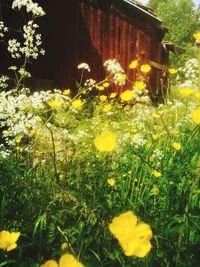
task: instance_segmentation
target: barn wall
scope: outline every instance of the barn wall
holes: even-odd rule
[[[103,6],[101,1],[75,0],[60,0],[59,4],[55,4],[55,0],[38,0],[39,4],[43,7],[46,12],[46,16],[40,18],[39,24],[41,25],[40,30],[43,37],[43,44],[47,54],[30,66],[30,70],[33,74],[33,76],[41,78],[51,82],[53,86],[63,88],[74,88],[75,81],[80,79],[80,70],[77,70],[77,65],[83,62],[89,63],[91,69],[91,73],[87,73],[86,78],[93,78],[99,81],[103,79],[106,74],[103,66],[104,60],[116,58],[120,63],[132,81],[136,81],[137,71],[129,70],[128,66],[131,61],[136,58],[142,63],[148,62],[149,59],[160,63],[162,62],[161,53],[161,49],[162,32],[153,20],[146,15],[141,15],[137,10],[126,4],[122,5],[111,5]],[[161,75],[161,71],[157,69],[152,69],[150,80],[151,87],[154,92],[157,90]],[[120,89],[115,87],[113,90]],[[127,88],[131,85],[127,84]]]

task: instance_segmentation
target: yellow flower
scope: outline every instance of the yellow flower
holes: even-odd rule
[[[11,232],[4,230],[0,232],[0,249],[7,251],[10,251],[16,248],[17,246],[17,244],[16,243],[20,235],[20,233],[18,232]]]
[[[193,34],[193,36],[196,41],[200,41],[200,32],[196,32],[198,33]]]
[[[8,131],[7,130],[3,130],[2,132],[4,136],[8,134]]]
[[[106,88],[104,86],[100,85],[98,86],[97,84],[96,88],[100,91],[102,91]]]
[[[67,253],[67,254],[62,255],[59,260],[59,264],[54,260],[50,260],[46,261],[43,265],[40,266],[43,267],[84,267],[84,265],[77,260],[73,255]]]
[[[152,246],[151,245],[150,240],[152,237],[152,233],[151,229],[149,225],[144,223],[138,223],[138,220],[136,216],[130,211],[128,211],[114,218],[110,224],[109,225],[109,229],[112,234],[117,238],[126,256],[134,256],[142,258],[146,256],[150,250]]]
[[[154,185],[150,192],[150,196],[151,195],[155,196],[159,194],[159,188],[155,185]]]
[[[111,85],[107,82],[104,82],[103,85],[103,87],[107,88]]]
[[[146,84],[142,81],[136,81],[133,87],[135,89],[142,90],[146,88]]]
[[[181,89],[180,90],[180,94],[187,97],[188,96],[192,94],[193,92],[193,90],[189,87],[185,87]]]
[[[32,136],[36,135],[37,131],[35,129],[31,129],[33,130],[30,130],[30,136]]]
[[[103,109],[104,112],[109,112],[112,108],[111,104],[106,104]]]
[[[138,64],[138,61],[137,60],[133,60],[130,64],[129,67],[130,69],[134,69],[137,68]]]
[[[47,102],[49,106],[53,109],[59,108],[61,105],[62,104],[58,101],[56,100],[52,100]]]
[[[152,113],[151,117],[152,116],[154,118],[159,118],[159,115],[155,113]]]
[[[142,64],[144,65],[141,65],[140,69],[143,73],[147,74],[151,69],[151,66],[147,64]]]
[[[83,104],[83,101],[79,99],[75,99],[77,100],[72,101],[72,105],[73,107],[78,109],[82,108]]]
[[[192,111],[192,118],[193,122],[197,123],[195,124],[200,124],[200,107]]]
[[[107,180],[107,183],[112,187],[114,187],[116,183],[114,179],[112,178],[111,178]]]
[[[157,177],[157,178],[161,176],[161,173],[155,170],[151,173],[156,177]]]
[[[61,244],[61,249],[64,250],[68,248],[70,246],[65,242]]]
[[[200,98],[200,92],[195,92],[194,95],[196,98]]]
[[[100,101],[103,102],[105,102],[107,98],[107,96],[105,95],[101,95],[100,97]]]
[[[169,68],[168,70],[171,75],[173,75],[177,73],[179,71],[177,69],[173,68]]]
[[[20,152],[24,151],[23,150],[23,148],[18,146],[16,146],[16,150]]]
[[[63,95],[67,95],[66,96],[70,94],[71,90],[70,89],[66,89],[63,91]]]
[[[111,99],[116,97],[117,94],[115,93],[111,93],[110,96]]]
[[[180,150],[181,148],[181,144],[176,142],[173,142],[172,145],[176,150]]]
[[[127,90],[125,91],[120,94],[120,98],[124,101],[128,101],[132,100],[134,96],[133,91],[129,90]]]
[[[110,131],[102,131],[100,135],[95,138],[94,142],[95,146],[98,150],[102,152],[104,151],[109,152],[113,151],[116,147],[117,143],[116,142],[116,134]]]
[[[152,134],[153,141],[154,140],[155,140],[159,139],[160,135],[161,134],[156,133],[158,134]]]

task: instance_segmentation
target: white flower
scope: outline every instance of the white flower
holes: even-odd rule
[[[88,71],[89,72],[90,72],[90,68],[88,64],[86,63],[82,63],[78,65],[78,69],[84,69]]]

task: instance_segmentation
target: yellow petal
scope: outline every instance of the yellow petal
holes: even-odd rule
[[[83,267],[85,266],[81,264],[73,255],[69,254],[65,254],[62,256],[61,257],[59,261],[59,267]]]
[[[8,245],[6,250],[9,252],[10,251],[16,248],[17,246],[17,244],[15,243],[11,243],[13,244]]]
[[[11,232],[10,235],[10,243],[15,243],[18,239],[20,235],[20,232]]]
[[[43,267],[59,267],[56,261],[54,260],[50,260],[46,261],[43,265],[40,266]]]
[[[128,239],[134,234],[135,228],[137,221],[137,217],[130,211],[127,212],[122,214],[116,217],[112,220],[111,224],[109,224],[109,229],[110,231],[118,240],[123,242],[123,241]]]
[[[136,241],[138,240],[133,239],[131,240],[130,240],[127,250],[125,250],[125,255],[128,256],[135,256],[141,258],[145,257],[147,255],[151,248],[152,247],[150,242],[140,243]]]

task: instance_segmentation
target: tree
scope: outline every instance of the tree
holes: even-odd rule
[[[200,26],[200,19],[199,21],[200,13],[200,9],[194,9],[194,4],[193,0],[149,0],[148,5],[155,9],[157,16],[161,18],[162,22],[165,26],[169,27],[169,32],[166,34],[165,39],[174,42],[178,49],[180,56],[179,61],[175,60],[176,65],[181,65],[185,63],[188,59],[195,55],[195,51],[193,47],[193,36],[192,38],[194,32],[199,30]],[[174,62],[174,58],[172,61]]]

